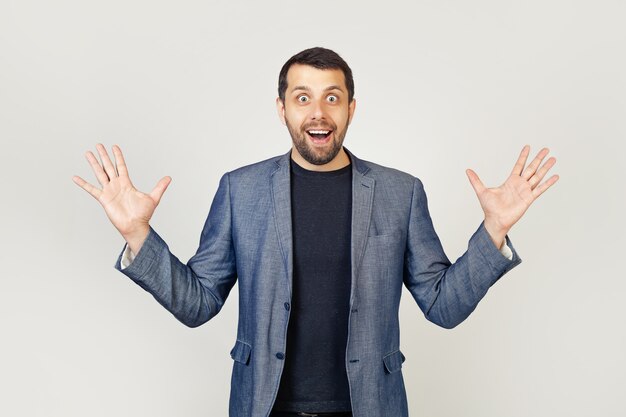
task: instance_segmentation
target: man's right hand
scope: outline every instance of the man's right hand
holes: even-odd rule
[[[86,151],[86,157],[102,189],[97,188],[78,176],[73,176],[73,181],[96,199],[103,207],[109,219],[122,235],[135,255],[138,253],[149,232],[149,221],[163,194],[172,180],[169,176],[163,177],[149,194],[142,193],[134,187],[130,180],[124,158],[120,148],[116,145],[112,147],[116,165],[112,163],[105,148],[102,144],[97,144],[96,147],[102,161],[102,166],[91,151]]]

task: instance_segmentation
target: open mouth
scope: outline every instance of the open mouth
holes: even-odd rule
[[[325,143],[330,137],[333,131],[331,130],[308,130],[306,132],[313,142],[318,143]]]

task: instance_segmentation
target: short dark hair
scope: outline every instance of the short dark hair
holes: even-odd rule
[[[302,51],[291,57],[283,66],[279,74],[278,89],[278,94],[283,103],[285,99],[285,94],[287,87],[287,74],[290,67],[294,64],[308,65],[320,69],[339,69],[343,72],[348,93],[348,101],[352,102],[354,95],[354,83],[351,69],[345,61],[335,52],[329,49],[318,47],[314,47]]]

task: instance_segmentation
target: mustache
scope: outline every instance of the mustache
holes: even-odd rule
[[[328,124],[315,124],[317,125],[311,124],[307,124],[309,125],[304,125],[302,129],[306,131],[307,130],[332,130],[332,131],[336,130],[336,126]]]

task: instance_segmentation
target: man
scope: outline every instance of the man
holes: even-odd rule
[[[506,234],[537,197],[558,180],[557,175],[540,184],[556,159],[550,158],[540,167],[548,151],[545,147],[525,169],[530,147],[524,147],[507,181],[498,188],[486,188],[472,169],[466,172],[486,216],[469,241],[467,252],[452,265],[446,256],[432,225],[422,182],[411,175],[356,158],[342,144],[355,110],[354,85],[350,68],[335,52],[322,48],[311,48],[293,56],[282,68],[279,78],[278,114],[293,139],[290,152],[223,175],[202,232],[198,251],[185,265],[178,260],[148,222],[171,180],[166,176],[147,195],[133,188],[120,147],[114,146],[115,167],[102,144],[96,145],[103,164],[89,151],[86,156],[103,189],[92,186],[77,176],[74,181],[98,200],[127,243],[115,266],[148,292],[186,326],[197,327],[218,314],[235,282],[239,281],[239,320],[236,340],[230,355],[234,358],[229,411],[232,417],[253,417],[313,415],[373,417],[409,415],[401,368],[405,358],[399,347],[398,309],[403,284],[407,287],[428,320],[448,329],[456,326],[471,313],[493,283],[521,261]]]

